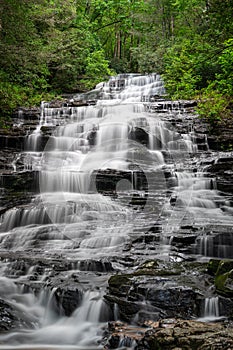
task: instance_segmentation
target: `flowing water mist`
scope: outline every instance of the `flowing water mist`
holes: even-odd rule
[[[159,74],[147,75],[121,75],[97,87],[91,94],[97,97],[96,104],[78,107],[66,106],[59,108],[53,108],[47,103],[42,103],[40,120],[37,129],[27,138],[24,156],[26,169],[39,170],[40,192],[28,205],[10,209],[2,216],[0,246],[3,251],[20,252],[27,252],[36,256],[42,252],[44,256],[51,260],[55,256],[64,257],[70,264],[66,276],[71,277],[77,274],[80,281],[80,302],[75,311],[68,316],[55,304],[57,287],[51,290],[45,283],[51,271],[49,267],[35,277],[33,267],[28,269],[23,276],[9,276],[10,264],[7,260],[3,263],[1,282],[1,298],[16,310],[16,316],[21,319],[19,329],[0,335],[0,349],[99,349],[104,326],[107,321],[113,319],[117,312],[112,312],[103,297],[110,271],[102,266],[108,266],[121,270],[120,258],[126,256],[133,238],[145,236],[155,226],[159,227],[159,236],[150,256],[167,259],[173,238],[179,234],[179,228],[184,222],[195,223],[199,225],[214,225],[218,222],[231,226],[232,217],[222,212],[219,203],[224,200],[213,186],[213,180],[206,177],[202,169],[193,171],[194,155],[198,150],[192,133],[184,134],[177,132],[165,117],[164,111],[150,113],[147,102],[157,99],[161,104],[165,91]],[[52,127],[53,131],[43,151],[41,149],[42,127]],[[203,248],[204,235],[196,243],[196,249],[200,255],[208,255],[209,248]],[[139,252],[134,250],[134,258],[148,255],[150,251]],[[100,275],[93,273],[101,260],[102,268]],[[36,288],[44,282],[45,289]],[[31,278],[33,282],[32,287],[27,281]],[[168,116],[174,112],[165,110]],[[81,96],[74,96],[73,101]]]

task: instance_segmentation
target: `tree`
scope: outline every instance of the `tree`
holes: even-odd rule
[[[41,54],[43,44],[40,37],[38,36],[36,28],[30,17],[31,13],[31,7],[26,0],[19,1],[13,0],[1,0],[1,9],[0,16],[1,20],[0,41],[0,56],[1,68],[7,75],[8,80],[13,83],[20,84],[34,88],[44,88],[47,86],[46,79],[48,72],[46,65]]]
[[[1,78],[0,91],[4,97],[1,105],[8,106],[10,111],[18,103],[30,103],[36,95],[40,96],[47,91],[52,91],[57,93],[74,91],[92,88],[98,82],[113,73],[111,68],[118,72],[158,72],[163,74],[168,92],[174,97],[192,97],[204,89],[216,89],[218,94],[231,94],[232,78],[231,69],[233,24],[231,19],[233,0],[222,1],[218,0],[60,0],[0,0],[0,74]],[[15,99],[9,91],[14,91],[17,96],[13,105],[10,99]]]

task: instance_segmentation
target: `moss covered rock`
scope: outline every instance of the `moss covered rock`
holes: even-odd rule
[[[209,261],[208,268],[208,272],[213,275],[215,276],[214,282],[216,289],[217,292],[222,295],[226,297],[232,298],[233,296],[233,260],[222,260],[212,259]]]
[[[195,316],[196,318],[200,314],[201,302],[206,288],[205,277],[201,280],[196,276],[203,276],[203,268],[206,272],[206,266],[185,262],[167,262],[156,260],[149,260],[138,266],[135,270],[131,270],[129,274],[117,274],[111,277],[108,282],[109,286],[107,293],[105,297],[114,309],[117,304],[120,319],[130,321],[136,317],[140,325],[142,319],[152,319],[156,321],[161,318],[173,317],[189,318]]]

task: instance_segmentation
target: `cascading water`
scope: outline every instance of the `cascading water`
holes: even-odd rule
[[[3,251],[32,252],[36,255],[43,249],[43,255],[51,259],[55,255],[64,257],[68,261],[79,261],[76,265],[69,269],[68,276],[78,274],[81,281],[82,302],[69,317],[52,307],[56,288],[45,293],[36,293],[33,289],[26,292],[25,280],[29,278],[31,270],[20,277],[15,276],[10,278],[5,271],[9,268],[7,262],[2,272],[4,284],[1,293],[1,298],[23,315],[21,329],[0,336],[0,349],[15,349],[20,348],[27,349],[95,349],[102,348],[100,344],[102,323],[114,317],[103,300],[103,295],[109,275],[105,269],[101,276],[85,275],[80,267],[88,259],[95,261],[114,260],[116,268],[120,256],[127,256],[127,250],[133,239],[147,234],[151,228],[158,224],[160,237],[159,244],[153,248],[152,256],[166,258],[174,236],[178,234],[179,227],[187,220],[198,225],[215,225],[217,220],[229,226],[232,218],[220,211],[220,205],[224,200],[213,187],[213,180],[208,178],[200,171],[194,173],[192,169],[193,153],[197,152],[197,147],[193,140],[193,135],[179,134],[164,117],[164,113],[149,113],[146,104],[141,101],[152,100],[165,93],[162,81],[157,74],[145,76],[133,75],[120,76],[97,88],[100,98],[95,105],[75,107],[50,108],[48,104],[43,104],[39,125],[33,134],[28,137],[25,161],[34,170],[40,170],[40,194],[27,206],[13,208],[4,214],[1,225],[0,247]],[[49,139],[43,153],[40,150],[41,127],[58,125]],[[33,271],[33,279],[39,284],[47,280],[49,273],[35,275]],[[203,250],[201,240],[204,236],[200,238],[198,254],[209,255],[208,247]],[[134,251],[135,257],[143,253]],[[7,288],[13,292],[6,293]],[[128,345],[122,341],[122,346]]]
[[[199,318],[200,321],[207,322],[215,322],[225,318],[224,317],[220,315],[220,305],[219,298],[218,296],[214,296],[212,297],[207,297],[204,299],[203,314],[201,318]]]

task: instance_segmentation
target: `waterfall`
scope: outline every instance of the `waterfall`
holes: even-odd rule
[[[48,119],[46,113],[46,108],[48,107],[48,103],[43,101],[42,100],[40,109],[41,111],[39,121],[39,123],[34,131],[28,137],[26,143],[26,150],[31,151],[36,151],[38,150],[40,146],[41,136],[41,127],[49,125],[48,124]]]
[[[204,299],[203,316],[197,320],[204,322],[212,322],[224,319],[224,317],[220,315],[220,306],[219,297],[217,296],[207,297]]]
[[[13,344],[8,348],[11,349],[22,349],[21,345],[24,344],[23,349],[37,349],[41,348],[62,349],[69,349],[69,346],[73,345],[72,349],[98,349],[91,346],[101,339],[101,334],[97,334],[99,322],[107,321],[109,315],[106,309],[106,305],[103,301],[99,292],[95,291],[88,291],[84,293],[83,299],[80,307],[69,317],[60,317],[52,310],[52,300],[54,291],[51,292],[46,303],[44,304],[45,295],[43,293],[38,298],[32,293],[28,293],[22,294],[17,286],[7,278],[1,280],[1,286],[5,294],[9,290],[7,298],[10,302],[12,306],[16,306],[18,310],[24,314],[27,320],[34,322],[35,327],[30,333],[26,329],[23,331],[17,331],[7,334],[0,334],[0,344]],[[7,349],[7,345],[0,345],[0,349]]]
[[[204,313],[204,317],[218,317],[219,315],[219,298],[217,297],[212,297],[210,298],[206,298],[205,300]]]
[[[89,104],[91,93],[83,94],[86,106],[73,106],[82,97],[75,95],[65,107],[55,108],[48,103],[42,103],[38,126],[28,138],[23,156],[25,169],[39,171],[40,193],[35,196],[30,204],[17,206],[6,211],[2,217],[0,228],[0,248],[6,252],[39,257],[42,262],[38,272],[28,268],[24,276],[9,279],[2,269],[0,297],[27,317],[21,328],[0,335],[0,349],[6,349],[6,344],[17,350],[22,345],[26,349],[40,348],[63,349],[99,349],[103,323],[120,314],[116,303],[111,316],[103,297],[110,269],[102,268],[99,274],[94,271],[98,261],[103,267],[105,259],[111,266],[111,258],[117,271],[121,270],[120,257],[124,260],[124,268],[131,258],[135,262],[149,259],[168,259],[173,245],[182,234],[181,228],[197,225],[198,235],[192,247],[196,254],[203,256],[229,255],[224,239],[218,236],[214,227],[219,223],[229,228],[233,218],[220,209],[226,205],[222,196],[213,185],[213,181],[197,164],[195,157],[199,151],[192,131],[182,132],[175,129],[170,121],[173,106],[164,99],[165,91],[162,80],[158,74],[145,75],[131,74],[113,77],[108,82],[98,85],[92,94],[98,99],[93,104]],[[81,303],[68,318],[53,304],[59,283],[62,284],[67,276],[77,278],[82,294]],[[65,260],[67,269],[58,284],[52,287],[46,282],[60,274],[58,265],[55,272],[46,265],[61,257]],[[206,299],[204,317],[218,317],[217,298]],[[51,134],[44,149],[42,145],[43,132],[48,127]],[[147,104],[158,100],[162,108],[154,112]],[[119,346],[134,346],[130,339],[122,338]],[[35,292],[26,289],[32,279]],[[38,285],[44,290],[41,294],[35,291]],[[144,243],[136,247],[137,240]],[[209,231],[201,230],[208,225]],[[228,235],[228,242],[233,237]],[[145,245],[150,242],[150,249]],[[25,290],[20,287],[25,283]]]

